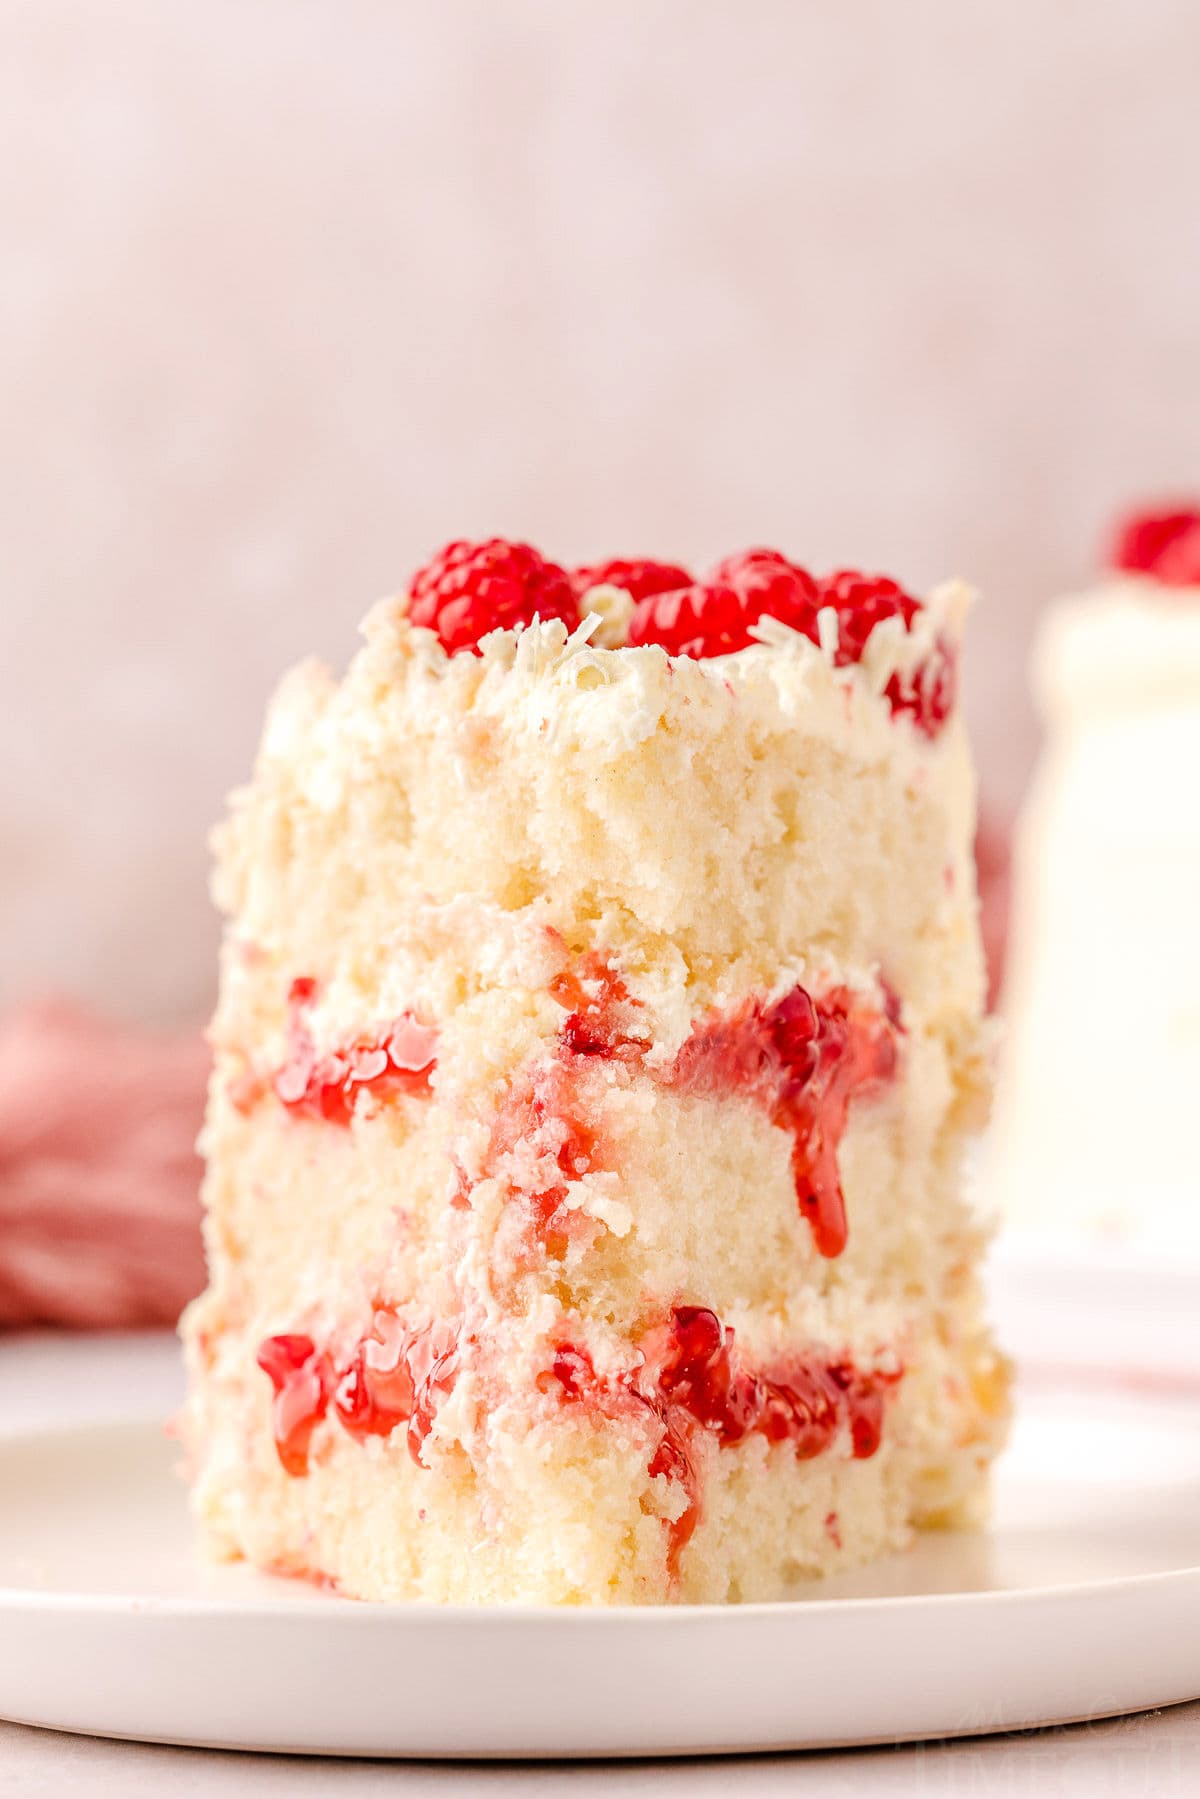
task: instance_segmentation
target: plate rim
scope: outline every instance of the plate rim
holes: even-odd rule
[[[1190,1581],[1200,1590],[1200,1562],[1107,1578],[968,1591],[821,1597],[728,1603],[712,1602],[556,1606],[501,1602],[476,1605],[427,1601],[362,1601],[342,1594],[307,1591],[303,1580],[267,1575],[242,1559],[211,1563],[212,1569],[243,1567],[284,1587],[278,1600],[260,1595],[230,1598],[47,1589],[0,1583],[0,1612],[67,1612],[158,1619],[168,1616],[185,1619],[309,1617],[356,1622],[349,1628],[376,1628],[399,1621],[440,1626],[485,1625],[491,1628],[558,1625],[576,1630],[597,1624],[601,1629],[654,1619],[656,1628],[684,1619],[713,1626],[729,1620],[780,1619],[796,1615],[931,1611],[977,1605],[1090,1602]],[[46,1424],[0,1433],[0,1457],[54,1442],[132,1435],[144,1438],[167,1435],[161,1415],[135,1413],[99,1420]],[[979,1526],[923,1534],[953,1538],[987,1536],[988,1522]]]

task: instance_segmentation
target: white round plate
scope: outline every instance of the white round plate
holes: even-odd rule
[[[197,1745],[374,1756],[596,1756],[782,1749],[944,1737],[1101,1716],[1200,1697],[1200,1405],[1143,1393],[1055,1391],[1024,1394],[1015,1440],[999,1471],[995,1525],[983,1535],[925,1535],[913,1551],[774,1605],[593,1610],[358,1605],[236,1567],[207,1567],[194,1558],[175,1452],[154,1424],[99,1426],[0,1440],[0,1716],[61,1729]]]

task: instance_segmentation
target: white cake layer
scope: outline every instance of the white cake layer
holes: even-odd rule
[[[284,1473],[271,1446],[265,1380],[247,1394],[237,1381],[212,1387],[213,1418],[195,1504],[212,1553],[245,1555],[260,1566],[330,1582],[354,1597],[462,1602],[595,1603],[779,1599],[796,1579],[835,1571],[907,1545],[915,1527],[977,1524],[984,1508],[986,1470],[1002,1436],[1003,1384],[996,1374],[981,1369],[972,1430],[967,1406],[945,1403],[962,1378],[956,1354],[930,1344],[921,1372],[895,1404],[885,1445],[869,1460],[852,1460],[845,1445],[801,1463],[790,1448],[753,1436],[732,1447],[701,1441],[703,1511],[673,1580],[664,1554],[665,1522],[681,1507],[677,1487],[646,1475],[646,1439],[594,1428],[527,1391],[486,1419],[486,1447],[472,1459],[452,1446],[431,1455],[431,1468],[417,1466],[399,1435],[359,1444],[330,1429],[328,1445],[302,1480]]]
[[[974,782],[962,722],[955,716],[932,742],[876,692],[895,662],[839,669],[806,638],[774,623],[772,643],[709,662],[670,657],[657,648],[596,650],[556,625],[486,638],[484,655],[446,658],[433,637],[384,605],[367,619],[367,644],[340,685],[311,663],[286,679],[271,709],[254,785],[237,796],[222,838],[218,898],[238,933],[274,959],[278,971],[321,977],[331,1034],[407,1008],[441,1019],[484,987],[537,986],[536,973],[512,961],[538,952],[528,930],[513,938],[507,921],[553,923],[574,949],[597,945],[613,955],[653,1014],[654,1038],[670,1054],[704,1006],[751,990],[774,991],[831,955],[845,971],[883,969],[917,1019],[977,1018],[982,988],[972,857]],[[947,589],[931,616],[944,634],[961,630],[963,590]],[[224,994],[217,1038],[238,1034],[237,995]],[[254,994],[283,1023],[279,981]],[[888,622],[871,639],[896,643]]]
[[[860,1368],[903,1366],[878,1455],[855,1463],[845,1440],[809,1463],[755,1438],[734,1447],[705,1446],[702,1521],[683,1555],[676,1598],[766,1597],[789,1579],[899,1546],[922,1519],[961,1519],[979,1508],[982,1475],[1004,1428],[1003,1379],[980,1323],[973,1267],[980,1243],[954,1187],[954,1168],[906,1151],[929,1184],[906,1178],[895,1162],[905,1083],[881,1099],[856,1103],[841,1155],[851,1229],[850,1248],[832,1262],[817,1256],[793,1194],[786,1137],[742,1101],[661,1098],[640,1124],[641,1166],[621,1163],[629,1225],[555,1267],[523,1266],[524,1230],[504,1228],[516,1209],[487,1193],[469,1215],[446,1210],[437,1179],[437,1109],[418,1099],[356,1121],[348,1131],[291,1118],[272,1101],[230,1125],[225,1164],[238,1172],[226,1191],[214,1188],[213,1256],[228,1278],[195,1308],[189,1325],[197,1382],[190,1436],[199,1453],[197,1505],[216,1549],[323,1575],[374,1597],[605,1599],[670,1596],[662,1527],[679,1495],[646,1474],[653,1434],[622,1442],[581,1425],[538,1389],[562,1338],[586,1348],[599,1371],[620,1363],[638,1329],[675,1301],[711,1305],[755,1364],[813,1345],[848,1354]],[[426,1470],[412,1462],[402,1429],[384,1444],[351,1442],[332,1418],[318,1429],[308,1476],[296,1481],[280,1469],[269,1430],[270,1390],[253,1357],[263,1337],[296,1329],[345,1348],[369,1326],[373,1305],[417,1295],[440,1316],[461,1318],[482,1343],[433,1427]]]

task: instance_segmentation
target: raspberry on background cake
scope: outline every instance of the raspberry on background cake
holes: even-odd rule
[[[1004,1002],[1008,1045],[988,1167],[999,1202],[1022,1233],[1143,1248],[1167,1257],[1200,1252],[1200,1183],[1196,1171],[1192,1118],[1200,1082],[1200,810],[1194,791],[1200,764],[1200,505],[1175,504],[1130,515],[1112,535],[1108,572],[1090,592],[1058,602],[1046,615],[1035,648],[1034,673],[1046,729],[1042,755],[1015,839],[1012,930]]]
[[[976,1520],[1007,1419],[1006,1372],[982,1321],[977,1270],[984,1239],[961,1194],[961,1154],[988,1110],[989,1073],[972,845],[975,784],[955,695],[967,590],[952,584],[921,602],[890,580],[844,571],[818,578],[774,550],[750,549],[699,578],[678,564],[625,558],[570,571],[525,544],[453,543],[365,622],[366,643],[340,684],[312,663],[287,676],[270,709],[256,771],[219,833],[218,901],[228,916],[205,1139],[209,1289],[185,1317],[191,1392],[184,1422],[197,1516],[208,1547],[366,1599],[588,1603],[761,1599],[906,1544],[915,1528]]]
[[[1113,537],[1109,559],[1112,570],[1128,574],[1145,576],[1158,586],[1200,589],[1200,506],[1184,503],[1129,515],[1119,525]]]

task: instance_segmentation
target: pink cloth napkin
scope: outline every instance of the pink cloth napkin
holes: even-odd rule
[[[202,1115],[208,1055],[200,1034],[172,1037],[102,1021],[63,1001],[30,1005],[0,1021],[0,1327],[51,1324],[85,1329],[173,1323],[183,1305],[204,1283],[198,1191],[201,1168],[194,1146]]]

